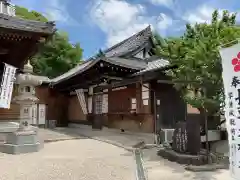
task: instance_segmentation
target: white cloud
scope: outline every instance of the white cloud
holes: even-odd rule
[[[174,2],[173,4],[173,0],[150,0],[151,3],[155,5],[160,5],[164,6],[169,7],[169,8],[173,6]]]
[[[183,19],[190,23],[190,24],[201,23],[211,23],[212,15],[212,14],[216,8],[214,8],[205,4],[200,6],[197,9],[187,12],[184,14]],[[219,18],[221,18],[222,17],[223,9],[218,9],[219,14]],[[231,11],[230,13],[232,13]]]
[[[46,8],[46,13],[49,19],[54,21],[67,22],[70,17],[66,8],[65,4],[60,3],[60,1],[58,0],[50,0],[49,3]]]
[[[68,1],[56,0],[46,0],[44,0],[49,2],[47,3],[45,3],[44,7],[46,16],[49,20],[58,22],[59,23],[64,23],[66,25],[78,25],[78,23],[69,13],[69,9],[68,11],[67,5]]]
[[[91,18],[95,24],[99,26],[107,35],[107,46],[110,46],[119,42],[124,39],[145,28],[150,24],[162,33],[172,24],[171,18],[162,13],[158,16],[150,17],[146,15],[145,7],[139,4],[131,4],[126,1],[122,0],[97,0],[91,8],[90,12]]]
[[[164,29],[162,30],[166,29],[173,24],[173,22],[172,18],[162,13],[161,12],[158,18],[158,22],[157,25],[159,29]]]
[[[192,24],[194,24],[198,22],[198,23],[202,23],[207,22],[208,24],[210,20],[211,22],[211,16],[214,10],[214,8],[204,5],[197,8],[197,9],[192,12],[188,12],[184,15],[183,19],[187,21]]]
[[[59,23],[63,23],[67,25],[73,25],[77,24],[77,21],[76,21],[70,16],[68,8],[67,10],[68,1],[58,0],[41,0],[41,2],[38,0],[13,0],[12,2],[27,8],[31,10],[34,10],[41,9],[41,13],[42,13],[51,21],[55,21]]]

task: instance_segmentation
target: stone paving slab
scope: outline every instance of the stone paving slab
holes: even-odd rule
[[[174,180],[178,179],[185,180],[225,180],[231,179],[230,175],[229,170],[223,170],[223,169],[212,172],[193,172],[187,171],[185,170],[185,166],[177,164],[178,163],[168,161],[168,160],[162,158],[157,155],[157,148],[153,148],[151,149],[147,149],[143,150],[143,165],[146,170],[148,178],[148,180],[160,180],[158,179],[165,180]]]
[[[147,144],[150,143],[151,145],[154,140],[152,135],[150,134],[143,133],[123,132],[119,131],[121,130],[112,129],[108,129],[104,128],[103,130],[93,130],[90,125],[86,127],[82,128],[68,128],[70,127],[62,128],[48,129],[40,128],[38,129],[38,133],[40,141],[45,143],[59,141],[75,139],[90,138],[100,141],[101,141],[121,147],[131,151],[133,146],[140,142],[144,141],[146,145]],[[2,134],[0,134],[2,141],[1,140],[2,144],[5,138],[6,134],[6,133]]]
[[[69,140],[76,139],[80,139],[84,138],[84,137],[77,134],[71,133],[66,133],[56,130],[52,129],[48,129],[40,128],[39,127],[38,134],[40,140],[45,142],[45,143],[58,141]]]
[[[123,147],[123,148],[131,150],[133,146],[143,141],[147,144],[151,143],[154,141],[153,136],[139,133],[140,134],[134,133],[130,133],[132,134],[122,132],[119,130],[120,131],[112,130],[95,130],[88,128],[56,128],[55,131],[67,134],[74,134],[75,136],[80,135],[78,136],[83,136],[101,141],[116,145],[116,146]]]
[[[194,172],[201,172],[212,171],[216,171],[220,169],[226,169],[230,168],[226,165],[222,164],[206,164],[208,165],[203,165],[199,166],[189,165],[185,167],[186,170]]]
[[[103,128],[101,131],[106,132],[111,132],[117,134],[122,134],[127,135],[136,136],[140,138],[141,137],[146,140],[150,142],[146,142],[150,144],[154,142],[154,135],[153,133],[149,133],[137,132],[125,130],[124,132],[120,132],[122,131],[119,129],[104,127]],[[87,125],[76,124],[72,125],[70,122],[69,127],[70,128],[74,128],[87,129],[91,131],[93,130],[92,127],[93,126]]]

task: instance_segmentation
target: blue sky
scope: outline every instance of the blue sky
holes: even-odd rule
[[[239,0],[158,0],[12,0],[12,3],[23,6],[27,8],[41,12],[51,20],[56,21],[57,29],[67,32],[72,43],[79,42],[84,50],[84,57],[85,59],[95,54],[100,48],[103,49],[109,47],[146,27],[146,26],[150,24],[154,30],[165,36],[179,36],[184,31],[185,23],[208,22],[211,18],[211,14],[215,8],[221,10],[226,9],[232,12],[238,12],[240,5]]]

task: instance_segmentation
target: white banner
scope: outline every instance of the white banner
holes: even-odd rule
[[[103,95],[102,99],[103,103],[102,101],[102,113],[108,113],[108,94],[103,94],[102,97]]]
[[[84,90],[82,89],[77,89],[76,92],[79,102],[83,112],[85,115],[88,114],[86,102],[85,97]]]
[[[221,48],[220,53],[222,60],[222,67],[223,71],[222,74],[224,86],[225,96],[225,114],[227,130],[228,130],[229,148],[230,170],[232,177],[239,180],[240,178],[240,44],[235,45],[227,48]]]
[[[0,100],[0,108],[8,108],[9,110],[10,106],[12,97],[13,87],[16,72],[16,68],[12,66],[5,63],[4,66],[4,71],[2,77],[1,87]]]

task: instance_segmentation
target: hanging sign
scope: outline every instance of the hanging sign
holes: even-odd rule
[[[4,69],[2,77],[1,87],[0,96],[0,108],[8,108],[9,110],[10,106],[12,97],[13,87],[16,72],[16,68],[12,66],[5,63],[4,65]]]
[[[229,149],[230,170],[231,174],[234,179],[240,179],[240,43],[237,44],[230,47],[220,49],[220,53],[222,60],[222,68],[223,70],[222,75],[224,87],[225,97],[225,115],[227,128],[228,132],[229,141],[229,145],[230,151]]]
[[[108,94],[103,94],[102,97],[102,113],[108,113]]]
[[[82,89],[77,89],[76,91],[75,89],[79,102],[81,107],[84,114],[87,115],[88,113],[86,102],[85,97],[84,90]]]

